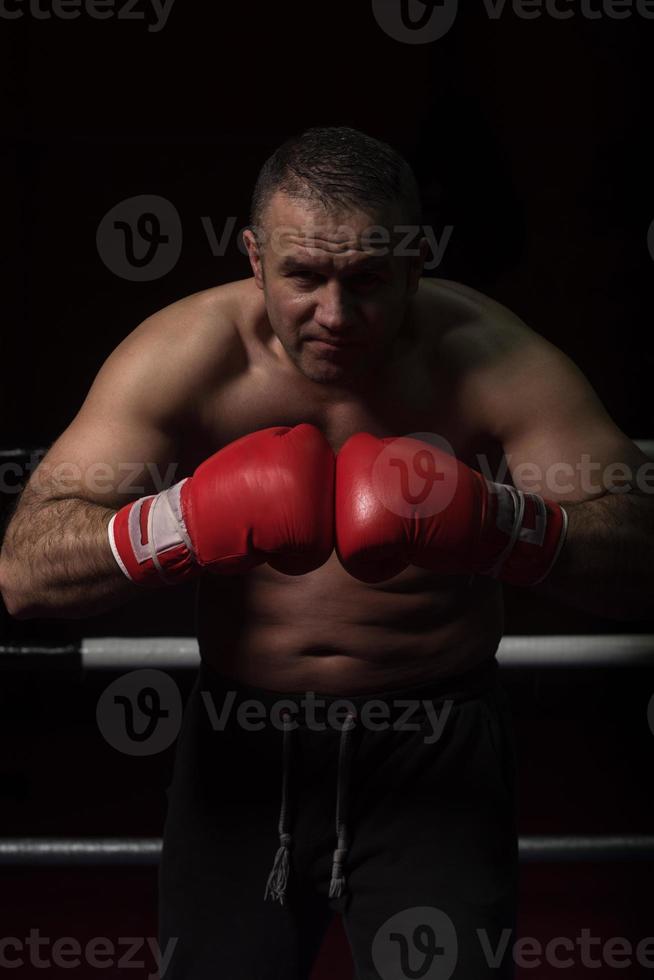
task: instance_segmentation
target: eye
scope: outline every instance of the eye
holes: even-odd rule
[[[315,281],[320,279],[321,277],[316,273],[308,271],[293,271],[295,272],[288,273],[287,277],[301,281]]]

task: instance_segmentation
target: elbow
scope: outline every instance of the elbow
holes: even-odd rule
[[[9,617],[19,620],[25,620],[38,617],[39,612],[26,594],[18,588],[7,562],[0,560],[0,593]]]
[[[12,618],[18,620],[27,620],[41,618],[46,615],[42,609],[31,602],[25,597],[16,595],[2,590],[2,596],[8,615]]]
[[[31,611],[29,607],[21,606],[10,607],[5,601],[5,606],[10,617],[17,620],[27,620],[37,618],[36,613]]]
[[[18,620],[26,620],[37,617],[37,613],[32,607],[6,588],[0,589],[6,611],[11,618]]]

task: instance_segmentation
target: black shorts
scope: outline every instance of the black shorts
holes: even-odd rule
[[[409,977],[467,980],[512,977],[517,878],[513,739],[506,697],[498,681],[495,659],[467,673],[403,690],[357,696],[286,694],[237,684],[203,664],[187,705],[171,783],[160,873],[160,943],[176,943],[165,980],[306,980],[334,912],[341,913],[359,980],[402,980]]]

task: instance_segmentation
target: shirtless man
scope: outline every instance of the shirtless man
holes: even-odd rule
[[[421,278],[427,243],[408,256],[397,245],[396,228],[420,223],[418,193],[410,167],[391,148],[351,129],[312,129],[282,146],[263,167],[253,197],[252,228],[244,234],[254,277],[194,294],[148,318],[121,343],[102,366],[80,411],[33,474],[7,530],[0,563],[0,586],[9,612],[18,617],[86,617],[158,588],[196,576],[201,670],[186,712],[169,799],[161,872],[161,939],[177,941],[168,978],[307,978],[332,912],[342,911],[359,978],[404,977],[431,957],[441,976],[460,978],[512,976],[510,931],[515,915],[516,852],[511,731],[494,657],[503,628],[501,580],[510,580],[606,616],[637,618],[644,615],[651,586],[653,501],[636,477],[648,460],[611,420],[585,378],[566,356],[497,303],[457,283]],[[383,498],[388,474],[406,468],[414,495],[433,461],[446,473],[436,506],[408,517],[401,502]],[[339,725],[309,723],[305,692],[322,696],[321,721],[345,698]],[[205,692],[218,708],[230,691],[237,698],[229,723],[219,731],[209,722]],[[248,698],[258,702],[268,721],[259,731],[231,719]],[[417,442],[398,441],[385,476],[374,468],[388,445],[377,440],[413,434]],[[370,697],[388,713],[385,727],[365,722]],[[395,724],[408,695],[418,707],[410,725]],[[437,740],[425,737],[435,710],[445,722]],[[372,226],[391,231],[382,244],[369,233]],[[177,465],[164,490],[155,477]]]

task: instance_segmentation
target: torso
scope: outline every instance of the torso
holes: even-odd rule
[[[202,658],[222,673],[246,684],[281,691],[313,690],[318,692],[352,694],[393,689],[460,672],[494,656],[504,624],[501,587],[490,579],[436,576],[412,566],[389,581],[374,586],[362,583],[345,573],[334,553],[326,564],[312,573],[297,577],[284,575],[265,564],[242,576],[203,576],[198,591],[198,634]],[[229,381],[202,395],[192,439],[185,439],[184,471],[190,472],[208,456],[238,437],[267,426],[312,423],[322,430],[335,452],[354,432],[367,431],[379,436],[432,432],[447,440],[458,457],[478,469],[477,454],[484,454],[494,468],[499,466],[503,450],[484,430],[483,413],[464,392],[465,367],[447,356],[452,345],[445,339],[461,322],[466,300],[447,287],[424,279],[413,302],[414,340],[398,354],[386,378],[381,378],[374,399],[362,399],[310,383],[279,356],[279,344],[267,323],[263,296],[251,278],[216,289],[218,307],[231,312],[237,327],[238,347]]]

